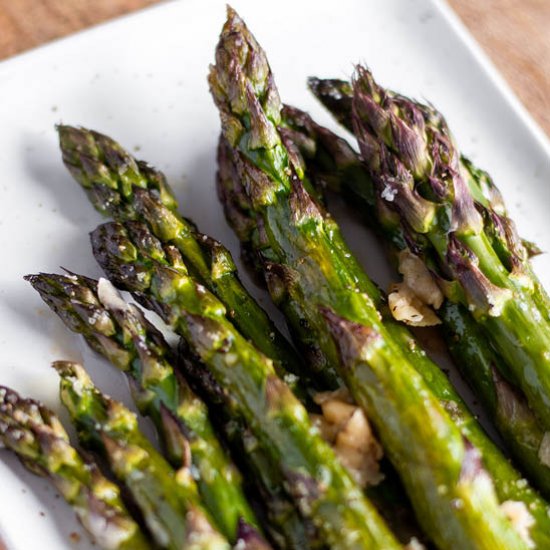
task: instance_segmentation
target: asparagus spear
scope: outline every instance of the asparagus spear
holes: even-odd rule
[[[90,200],[97,210],[118,220],[140,220],[148,224],[150,228],[163,242],[173,244],[184,256],[192,272],[224,302],[233,321],[261,350],[273,359],[276,370],[306,402],[310,399],[297,373],[301,370],[300,361],[290,346],[240,283],[229,251],[214,239],[196,232],[193,224],[178,214],[176,200],[163,175],[143,162],[136,160],[118,144],[108,137],[86,129],[67,126],[58,126],[60,141],[64,161],[69,170],[86,191]],[[297,518],[294,509],[278,491],[277,482],[267,480],[265,469],[262,476],[266,484],[262,491],[270,496],[264,500],[268,505],[270,521],[280,530],[289,547],[301,547],[305,536],[303,526]],[[259,472],[263,459],[255,453],[250,453],[248,466]],[[258,468],[253,467],[254,461],[258,462]],[[308,381],[311,387],[315,385],[313,381]]]
[[[242,469],[248,473],[247,479],[251,480],[258,499],[256,511],[263,515],[265,528],[277,547],[298,550],[302,548],[326,548],[319,533],[312,522],[300,516],[296,506],[284,489],[284,478],[277,464],[273,465],[245,423],[234,414],[224,397],[225,393],[222,387],[207,373],[199,358],[195,356],[185,340],[181,337],[178,348],[179,368],[208,403],[219,430],[223,433]]]
[[[102,394],[95,386],[85,371],[79,364],[65,361],[59,361],[52,364],[60,376],[60,391],[61,399],[77,428],[81,445],[99,452],[107,459],[114,476],[125,485],[142,514],[147,527],[156,543],[163,548],[178,550],[183,547],[193,549],[230,549],[229,543],[214,527],[200,502],[196,486],[189,467],[183,466],[176,472],[155,449],[139,429],[136,416],[122,404]]]
[[[370,72],[360,66],[354,86],[354,129],[377,194],[400,222],[407,223],[407,235],[439,278],[443,292],[452,301],[467,307],[508,366],[507,374],[522,390],[542,426],[548,428],[550,403],[550,327],[547,308],[542,308],[533,291],[541,286],[535,281],[515,232],[508,219],[482,206],[470,188],[461,168],[459,154],[444,120],[430,109],[400,96],[389,94],[375,83]]]
[[[190,458],[197,472],[197,483],[202,500],[220,529],[230,540],[235,541],[239,518],[255,526],[256,520],[243,492],[241,476],[217,440],[209,420],[207,407],[192,391],[185,380],[174,371],[172,352],[160,332],[147,321],[138,307],[125,303],[107,280],[96,281],[76,274],[63,275],[42,274],[25,277],[72,331],[83,334],[90,347],[106,357],[129,378],[134,399],[141,414],[152,418],[162,439],[172,466],[178,467]]]
[[[522,478],[483,431],[444,374],[417,346],[406,329],[395,324],[380,294],[375,303],[382,313],[386,325],[403,344],[404,348],[410,354],[415,367],[444,407],[450,410],[455,421],[465,438],[471,441],[482,453],[484,465],[493,479],[500,502],[513,501],[523,502],[536,519],[531,534],[538,545],[549,544],[548,531],[550,524],[548,506]],[[459,316],[448,325],[453,337],[460,331],[458,342],[466,346],[464,352],[457,355],[460,365],[480,392],[487,392],[498,399],[490,410],[501,423],[507,422],[502,432],[514,451],[528,455],[522,457],[526,464],[538,460],[540,436],[533,424],[534,419],[525,408],[524,400],[513,391],[506,391],[508,387],[502,379],[496,388],[492,374],[492,363],[498,359],[477,332],[469,331],[465,336],[461,327],[465,326]],[[345,141],[323,128],[313,132],[313,121],[303,112],[285,107],[285,122],[297,134],[292,136],[296,143],[309,143],[309,155],[316,148],[315,157],[307,159],[306,166],[315,179],[321,178],[325,182],[329,177],[332,188],[344,183],[351,188],[354,182],[363,183],[365,174],[358,162],[357,156]],[[229,157],[225,141],[221,139],[218,156],[219,167],[218,180],[218,189],[226,214],[232,226],[243,227],[247,216],[252,216],[246,196],[238,190],[238,179]],[[249,251],[253,248],[254,234],[239,233],[241,241]],[[392,244],[395,234],[390,228],[383,234]],[[359,203],[368,207],[375,205],[360,197]],[[454,317],[465,313],[456,308],[451,310]],[[515,411],[515,421],[506,418],[510,411]],[[446,310],[449,306],[445,304],[441,310]],[[385,490],[383,484],[377,492]]]
[[[499,373],[505,370],[502,360],[489,345],[481,329],[462,306],[454,304],[446,300],[439,311],[449,348],[459,368],[489,413],[517,461],[524,466],[538,487],[548,496],[550,487],[549,467],[540,458],[540,450],[544,440],[544,431],[526,404],[525,398],[517,388],[512,388]],[[364,219],[385,241],[395,253],[409,247],[401,226],[395,222],[376,199],[372,181],[363,167],[359,156],[347,142],[330,131],[316,124],[306,113],[287,106],[283,111],[284,119],[296,144],[305,143],[307,147],[299,145],[306,159],[307,168],[320,185],[325,184],[347,196],[350,202],[364,214]],[[477,189],[481,201],[487,195],[492,197],[492,202],[502,210],[498,192],[486,174],[474,168],[466,159],[462,159]],[[497,491],[502,500],[508,500],[511,496],[501,490],[500,486],[508,487],[514,485],[509,481],[515,477],[511,471],[512,477],[499,475],[496,482]],[[326,91],[333,81],[329,81],[322,87]]]
[[[550,495],[550,475],[548,459],[546,465],[541,459],[547,458],[540,452],[544,447],[545,432],[541,427],[528,406],[524,396],[499,373],[504,369],[498,367],[502,360],[488,344],[480,328],[460,305],[447,301],[441,307],[440,316],[444,323],[444,331],[452,355],[460,361],[462,371],[468,378],[472,386],[476,389],[486,408],[513,455],[545,495]]]
[[[218,173],[217,182],[218,194],[223,205],[226,217],[243,245],[242,250],[245,261],[258,271],[263,271],[263,260],[259,261],[255,248],[260,246],[261,234],[265,232],[263,220],[254,211],[250,200],[238,187],[239,176],[232,160],[232,152],[226,140],[222,138],[219,143],[218,152]],[[319,336],[319,330],[311,330],[310,321],[305,322],[306,315],[303,311],[304,296],[296,285],[281,285],[280,293],[276,287],[277,283],[276,273],[264,279],[271,286],[270,293],[277,296],[277,303],[284,313],[290,324],[297,344],[308,365],[318,382],[318,388],[324,390],[335,390],[343,385],[340,377],[320,350]],[[274,265],[270,268],[274,270],[278,267]]]
[[[306,133],[312,131],[319,135],[330,150],[325,151],[328,157],[323,154],[322,166],[327,170],[334,171],[332,164],[336,155],[341,157],[337,162],[339,169],[353,169],[349,174],[350,182],[342,178],[331,178],[329,184],[337,188],[341,186],[337,180],[345,181],[343,192],[351,192],[352,196],[369,208],[374,199],[374,188],[364,169],[361,176],[356,166],[357,156],[345,142],[328,130],[317,125],[304,113],[287,105],[285,117],[291,125],[298,121],[298,134],[294,135],[302,142],[306,137],[301,135],[300,129],[309,128]],[[542,253],[536,245],[517,236],[514,225],[509,217],[501,194],[488,173],[475,166],[469,159],[461,154],[460,161],[467,184],[476,202],[483,208],[495,211],[501,218],[500,228],[512,233],[511,238],[517,255],[526,259]],[[311,76],[308,80],[309,88],[320,101],[346,129],[353,133],[352,112],[353,88],[349,81],[337,79],[319,79]],[[484,215],[484,221],[496,247],[501,254],[509,259],[509,255],[506,249],[508,245],[502,241],[502,233],[494,224],[490,216]],[[441,114],[431,106],[418,104],[428,125],[435,125],[438,131],[445,131],[446,123]],[[539,281],[533,276],[533,296],[542,312],[550,310],[550,299]],[[314,137],[309,135],[308,153],[315,151]],[[396,92],[385,90],[389,97],[401,97]],[[530,270],[530,264],[525,261],[524,268]],[[352,151],[351,157],[344,150]],[[340,141],[341,145],[336,145],[336,141]]]
[[[262,268],[259,255],[254,252],[254,243],[257,239],[258,220],[250,205],[246,196],[242,193],[234,192],[238,187],[239,176],[231,159],[231,150],[225,139],[220,135],[217,158],[218,162],[217,189],[226,216],[239,238],[245,259],[251,268],[261,274]],[[393,531],[403,541],[407,541],[414,537],[418,539],[424,538],[414,517],[407,495],[390,465],[384,460],[382,471],[385,478],[381,484],[366,487],[366,495],[373,501],[379,511],[390,525]],[[303,137],[306,142],[310,138],[303,133],[291,136],[296,141]],[[325,389],[330,390],[330,386]]]
[[[180,251],[193,275],[223,302],[237,328],[264,353],[275,361],[275,366],[283,377],[288,371],[297,375],[301,372],[301,362],[290,345],[240,282],[230,252],[217,241],[197,232],[193,224],[179,214],[177,202],[163,174],[145,163],[135,159],[116,142],[104,135],[82,128],[60,125],[58,131],[64,163],[75,179],[84,189],[94,207],[101,213],[118,221],[135,220],[146,222],[155,236],[165,243],[172,244]]]
[[[503,502],[509,499],[517,499],[532,507],[533,513],[537,519],[536,533],[532,531],[532,536],[547,542],[548,517],[546,504],[530,489],[502,456],[497,449],[481,430],[441,371],[423,355],[419,351],[416,347],[408,348],[411,354],[417,361],[416,368],[425,378],[444,406],[451,410],[462,433],[473,441],[483,449],[484,462],[490,472],[496,476],[499,492],[499,496]],[[399,333],[395,334],[408,346],[415,345],[410,336]],[[233,217],[245,214],[237,210],[234,202],[229,208]],[[226,197],[231,194],[224,188],[221,195]],[[229,203],[225,201],[226,211]],[[242,197],[238,202],[243,203]]]
[[[376,425],[386,451],[401,475],[422,524],[438,545],[445,548],[484,548],[525,546],[501,510],[490,479],[480,464],[478,450],[467,441],[411,363],[411,355],[401,350],[399,339],[381,323],[380,315],[367,293],[372,286],[343,241],[336,225],[307,194],[301,182],[300,166],[293,162],[277,128],[280,122],[280,102],[265,55],[237,15],[231,9],[216,52],[216,64],[210,71],[210,87],[221,115],[223,134],[232,148],[245,193],[262,224],[256,250],[261,255],[275,301],[294,300],[301,293],[303,301],[300,305],[304,316],[301,320],[318,338],[319,352],[334,369],[338,369],[357,401]]]
[[[68,435],[56,415],[37,400],[21,398],[16,392],[4,386],[0,386],[0,442],[16,454],[26,468],[35,474],[49,478],[58,491],[73,508],[82,524],[99,546],[107,550],[144,550],[152,547],[123,504],[118,486],[111,482],[102,475],[96,463],[88,457],[84,457],[70,444]]]
[[[103,224],[92,233],[92,243],[95,257],[114,283],[131,292],[142,304],[158,313],[168,325],[184,338],[192,350],[207,367],[202,377],[210,377],[220,389],[220,397],[233,412],[233,416],[245,425],[253,437],[252,444],[261,446],[270,468],[277,468],[287,492],[294,500],[302,515],[313,523],[330,548],[395,548],[399,545],[374,508],[338,461],[330,448],[312,427],[305,409],[284,382],[276,375],[272,362],[243,337],[228,320],[222,303],[181,269],[173,269],[170,264],[181,265],[181,258],[173,247],[162,247],[141,223]]]
[[[42,287],[42,296],[47,300],[50,295],[49,302],[68,323],[71,328],[80,332],[89,333],[94,330],[102,329],[101,323],[96,323],[96,318],[108,318],[110,314],[103,311],[104,305],[98,305],[98,300],[89,294],[96,292],[93,288],[95,284],[89,281],[79,285],[78,278],[73,275],[69,278],[53,280],[53,276],[43,276],[32,276],[31,281],[39,291]],[[115,356],[115,360],[122,360],[122,364],[119,365],[120,368],[125,369],[127,365],[132,363],[132,354],[128,355],[128,347],[133,347],[133,343],[130,339],[126,346],[126,351],[117,349],[121,346],[106,338],[113,330],[111,326],[112,322],[116,324],[116,320],[111,320],[106,328],[107,334],[102,333],[99,343],[93,335],[87,337],[90,345],[103,354],[107,353]],[[233,517],[240,510],[235,506],[226,508],[224,499],[217,499],[216,496],[220,494],[224,494],[223,488],[212,493],[206,485],[206,490],[200,492],[206,500],[207,504],[211,504],[210,509],[214,515],[223,516],[224,513]],[[287,506],[283,506],[284,513],[281,518],[276,521],[276,523],[290,533],[285,538],[296,537],[296,533],[300,531],[297,526]],[[155,408],[159,408],[159,401],[156,399],[152,401],[153,407],[152,416],[157,419],[161,429],[163,419]],[[206,473],[205,477],[211,484],[213,475],[208,475],[209,468],[213,464],[203,457],[198,460],[207,460]],[[173,379],[168,378],[170,385],[164,379],[167,375],[163,374],[163,386],[172,385]],[[274,499],[274,484],[271,480],[270,500]],[[75,296],[81,296],[77,305],[78,311],[74,312]],[[280,506],[277,506],[277,515],[281,516]],[[69,294],[72,296],[71,301],[66,300]],[[171,417],[166,417],[170,425],[171,425]],[[378,493],[378,490],[372,488],[371,492]],[[89,319],[93,320],[93,325],[90,327]],[[199,478],[199,487],[201,487],[201,481],[203,477]],[[119,335],[118,340],[123,342],[123,338]],[[120,311],[118,315],[123,317],[124,313]],[[140,333],[143,331],[134,329],[134,332]],[[140,373],[138,371],[134,376],[140,377]],[[208,499],[208,496],[212,496],[212,500]],[[201,441],[198,447],[203,446]],[[128,320],[123,322],[128,325]],[[176,456],[176,461],[181,457]],[[195,453],[191,454],[195,459]],[[89,288],[82,288],[87,285]],[[160,393],[165,393],[163,389]],[[233,521],[229,525],[234,525]],[[209,453],[206,457],[210,457]]]

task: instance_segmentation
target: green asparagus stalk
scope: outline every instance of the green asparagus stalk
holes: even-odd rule
[[[118,486],[104,477],[95,462],[88,457],[83,457],[70,443],[68,435],[56,415],[37,400],[23,398],[9,388],[0,385],[0,442],[16,454],[26,468],[38,475],[48,478],[63,497],[73,508],[79,520],[99,546],[107,550],[144,550],[152,547],[123,504]]]
[[[135,159],[116,142],[104,135],[82,128],[60,125],[58,131],[64,163],[77,182],[83,187],[94,207],[101,213],[118,221],[135,220],[147,223],[154,234],[164,243],[173,245],[180,251],[193,275],[222,301],[237,328],[263,352],[274,361],[279,373],[284,376],[289,372],[298,375],[302,370],[301,361],[287,341],[244,287],[240,281],[230,252],[217,241],[197,232],[193,224],[179,214],[177,202],[163,174],[145,163]]]
[[[531,512],[535,518],[536,523],[532,530],[532,536],[539,543],[548,543],[547,529],[549,525],[548,508],[545,502],[529,487],[518,473],[512,467],[486,435],[479,426],[445,376],[419,349],[409,335],[399,327],[395,327],[394,335],[404,344],[416,363],[416,368],[429,384],[430,388],[439,399],[442,405],[449,410],[464,436],[474,443],[478,448],[483,450],[483,457],[484,465],[495,480],[498,495],[500,502],[513,501],[522,502]],[[223,181],[227,184],[220,187],[220,195],[230,220],[239,217],[244,219],[246,215],[244,206],[246,197],[241,196],[239,201],[232,193],[232,188],[228,187],[226,178],[218,177],[218,185]],[[226,158],[223,152],[224,147],[220,147],[219,159]],[[220,173],[223,174],[225,165],[220,162]],[[379,489],[384,490],[383,484]],[[252,244],[247,242],[248,248]],[[389,318],[389,313],[385,315]]]
[[[200,502],[196,485],[189,467],[183,466],[176,472],[139,430],[136,416],[122,404],[102,394],[95,386],[83,368],[77,363],[58,361],[53,365],[60,376],[60,391],[61,399],[77,428],[80,442],[84,447],[99,452],[106,458],[114,475],[126,487],[142,514],[146,525],[156,543],[163,548],[178,550],[183,547],[193,549],[230,549],[229,543],[214,527],[208,515]]]
[[[220,529],[231,541],[235,541],[239,519],[256,526],[256,520],[243,492],[241,476],[219,443],[210,422],[206,405],[192,391],[185,380],[174,371],[172,352],[160,332],[147,321],[139,308],[125,302],[107,280],[96,281],[80,275],[38,274],[25,277],[72,331],[82,334],[91,348],[103,355],[128,376],[134,399],[142,415],[151,417],[164,444],[169,460],[174,467],[178,467],[190,459],[197,472],[197,483],[202,500]]]
[[[231,150],[225,139],[221,135],[218,146],[218,160],[217,189],[226,216],[239,238],[244,257],[248,264],[249,268],[261,273],[262,267],[259,255],[255,253],[253,244],[256,240],[256,229],[258,225],[258,221],[245,196],[241,193],[234,193],[235,183],[240,180],[231,158]],[[395,473],[385,460],[381,465],[384,478],[380,484],[366,487],[366,494],[373,502],[381,514],[401,541],[410,541],[414,536],[417,540],[425,538],[420,530],[406,494]],[[307,140],[310,139],[301,132],[297,135],[293,136],[296,140],[303,136]],[[330,390],[331,386],[325,389]]]
[[[521,502],[529,509],[536,520],[531,532],[538,545],[548,544],[550,540],[547,535],[550,524],[548,506],[524,480],[487,436],[443,373],[418,347],[406,329],[396,324],[384,302],[382,295],[376,297],[371,294],[383,316],[386,325],[409,353],[416,368],[442,405],[452,413],[452,417],[466,439],[470,440],[482,453],[484,465],[494,481],[497,494],[500,502],[512,501]],[[486,367],[498,359],[479,335],[470,331],[465,338],[462,330],[458,343],[468,343],[464,354],[456,354],[460,366],[480,393],[488,391],[491,396],[496,395],[495,408],[488,409],[500,423],[507,424],[501,431],[515,453],[521,453],[524,464],[529,465],[531,460],[538,462],[538,448],[535,441],[540,441],[540,434],[533,428],[534,416],[529,417],[522,398],[514,391],[505,391],[509,387],[501,380],[498,389],[492,382],[491,367],[488,372]],[[306,165],[315,180],[330,181],[331,188],[356,181],[360,183],[366,178],[364,170],[357,163],[357,156],[345,141],[323,128],[319,127],[324,133],[313,131],[313,121],[303,112],[286,107],[284,111],[287,131],[290,127],[295,135],[286,134],[288,138],[297,142],[309,142],[310,156],[317,145],[315,156],[307,159]],[[243,227],[246,218],[253,215],[241,188],[239,193],[234,167],[230,161],[225,141],[221,139],[218,154],[219,171],[218,176],[218,191],[227,217],[233,227]],[[254,248],[254,232],[238,234],[242,244],[250,251]],[[458,316],[449,326],[449,334],[453,334],[453,342],[462,325]],[[372,205],[358,195],[363,214]],[[396,233],[389,230],[383,234],[391,244]],[[513,422],[505,417],[515,410],[517,417]],[[374,490],[383,497],[384,484]],[[452,309],[454,315],[465,314],[460,309]],[[254,258],[253,253],[249,251],[248,256]],[[448,308],[446,303],[441,310]]]
[[[452,355],[461,362],[461,369],[477,392],[486,409],[506,443],[516,461],[522,465],[536,486],[546,495],[550,495],[550,462],[544,454],[545,444],[545,432],[528,406],[525,397],[500,374],[504,369],[499,367],[502,360],[488,344],[481,329],[460,305],[446,301],[439,311],[443,324],[443,329]]]
[[[541,309],[533,291],[541,284],[534,280],[527,259],[510,220],[482,206],[470,189],[462,170],[458,152],[448,129],[441,116],[432,117],[433,111],[402,96],[386,95],[384,90],[375,83],[369,71],[359,67],[354,87],[354,127],[366,165],[377,193],[398,220],[407,224],[407,236],[436,275],[444,293],[452,302],[463,304],[484,329],[486,335],[508,366],[507,376],[522,389],[533,412],[543,427],[550,426],[550,328],[547,309]]]
[[[501,358],[489,345],[482,330],[463,307],[445,300],[439,312],[448,345],[458,367],[492,418],[517,462],[524,466],[530,477],[545,495],[550,495],[550,467],[540,458],[544,456],[544,431],[526,404],[525,398],[517,388],[513,388],[499,373],[506,369]],[[384,240],[394,253],[409,247],[402,227],[395,223],[376,199],[372,181],[362,165],[360,157],[347,142],[329,130],[318,125],[305,113],[287,106],[282,110],[287,130],[304,155],[308,170],[318,185],[325,185],[345,195],[353,205],[361,211],[365,220]],[[489,202],[486,197],[491,197],[491,202],[503,213],[500,195],[488,175],[474,168],[464,157],[463,162],[472,178],[471,188],[477,189],[480,200]],[[511,486],[510,478],[499,476],[496,487],[500,497],[507,501],[511,496],[499,490],[500,485]],[[323,81],[322,89],[326,92],[334,81]],[[341,105],[339,112],[344,112]]]
[[[301,167],[294,162],[278,130],[281,105],[265,55],[237,15],[231,9],[216,52],[216,64],[210,71],[210,87],[221,116],[223,133],[232,149],[245,194],[262,224],[256,249],[261,256],[272,295],[277,303],[292,301],[301,296],[300,308],[304,315],[300,321],[316,334],[319,352],[327,363],[344,378],[357,403],[361,405],[375,424],[385,449],[402,478],[425,530],[441,548],[497,548],[524,547],[529,541],[522,541],[500,508],[491,480],[481,465],[479,450],[466,439],[411,362],[415,355],[401,349],[402,341],[381,322],[381,317],[368,293],[373,287],[342,239],[336,224],[306,192],[301,182]]]
[[[245,424],[253,437],[251,444],[261,446],[271,468],[278,468],[285,490],[293,499],[303,516],[314,524],[329,548],[395,548],[399,545],[376,511],[310,423],[306,410],[284,382],[276,374],[272,362],[239,333],[226,317],[226,310],[222,303],[189,275],[170,266],[182,262],[174,247],[161,247],[142,224],[130,223],[124,225],[112,223],[102,225],[91,234],[95,257],[114,283],[130,292],[145,306],[157,312],[174,331],[184,337],[191,349],[208,368],[203,377],[211,377],[221,389],[220,396],[233,412],[233,416]]]
[[[234,415],[224,398],[224,392],[221,386],[210,376],[201,364],[200,359],[194,356],[187,343],[181,338],[178,347],[178,366],[209,405],[218,428],[224,435],[236,459],[240,459],[241,470],[247,472],[247,476],[256,491],[258,513],[263,514],[263,524],[277,548],[297,550],[303,548],[325,548],[318,532],[310,521],[301,517],[296,507],[283,488],[284,480],[278,467],[272,465],[248,427]]]
[[[255,213],[248,197],[234,183],[239,181],[240,176],[236,173],[236,169],[232,160],[232,152],[226,140],[222,138],[219,143],[218,152],[218,173],[217,182],[218,194],[223,205],[226,217],[242,243],[242,250],[244,259],[250,266],[258,271],[263,271],[264,260],[259,258],[255,248],[261,240],[261,234],[265,232],[263,220]],[[324,390],[334,390],[342,386],[342,381],[340,377],[320,350],[319,329],[312,330],[310,321],[305,321],[306,315],[303,311],[304,296],[296,285],[282,285],[279,293],[275,287],[277,283],[276,273],[271,273],[263,279],[271,286],[270,291],[272,295],[276,294],[278,304],[288,320],[300,351],[318,382],[318,388]],[[275,271],[278,266],[273,264],[270,271]]]

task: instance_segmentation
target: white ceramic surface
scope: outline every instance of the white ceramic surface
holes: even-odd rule
[[[79,337],[69,334],[22,278],[25,273],[58,270],[61,265],[93,277],[101,274],[89,250],[87,233],[101,220],[61,164],[54,128],[56,121],[87,126],[111,135],[137,154],[165,171],[181,202],[182,211],[196,221],[202,230],[222,240],[237,254],[236,240],[226,225],[214,193],[215,145],[219,127],[217,115],[207,90],[206,75],[225,14],[224,0],[185,0],[163,4],[0,63],[0,382],[44,401],[58,411],[57,378],[48,364],[58,358],[82,359],[101,388],[129,403],[125,382],[119,374],[88,351]],[[349,77],[355,62],[366,61],[380,82],[409,95],[428,99],[444,112],[464,152],[493,174],[523,235],[549,250],[550,145],[446,6],[435,0],[307,0],[278,0],[270,10],[266,2],[234,0],[234,5],[267,50],[283,100],[309,110],[320,121],[334,127],[332,120],[306,91],[305,80],[308,75]],[[28,474],[8,452],[0,451],[0,534],[10,550],[92,548],[67,506],[55,494],[47,482]],[[336,208],[352,246],[378,281],[386,287],[390,273],[377,246],[344,208]],[[550,283],[550,257],[536,259],[536,267],[546,283]],[[254,288],[264,304],[267,298]]]

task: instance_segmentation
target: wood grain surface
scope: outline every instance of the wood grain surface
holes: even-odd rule
[[[550,0],[448,0],[449,4],[454,8],[476,39],[484,49],[527,108],[546,133],[550,135]]]
[[[112,18],[158,2],[160,0],[0,0],[0,59],[10,56],[54,39]]]

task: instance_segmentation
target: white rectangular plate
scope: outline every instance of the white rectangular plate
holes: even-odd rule
[[[59,122],[87,126],[112,136],[140,157],[164,170],[181,203],[182,211],[197,222],[201,230],[220,239],[238,256],[237,242],[225,222],[214,192],[215,148],[219,127],[218,117],[207,89],[206,74],[225,15],[224,0],[187,0],[162,5],[82,33],[0,64],[0,381],[59,410],[56,375],[48,365],[56,358],[82,359],[101,388],[129,403],[128,391],[121,375],[88,351],[80,338],[69,333],[22,278],[27,272],[58,271],[60,265],[90,276],[101,275],[89,250],[88,233],[101,221],[61,163],[53,124]],[[253,0],[234,0],[234,4],[267,51],[283,100],[309,110],[319,121],[335,128],[334,124],[305,88],[306,76],[349,77],[355,62],[367,62],[380,82],[406,94],[431,100],[446,116],[465,154],[490,171],[502,190],[522,235],[549,250],[550,148],[546,140],[445,5],[435,0],[388,0],[370,3],[363,0],[315,1],[280,0],[271,5]],[[0,451],[0,535],[11,550],[35,548],[92,548],[67,506],[45,481],[28,474],[7,451]],[[391,277],[377,246],[344,208],[337,208],[350,244],[384,288]],[[536,260],[536,267],[545,282],[550,282],[550,260],[545,256]],[[253,290],[267,306],[266,296]]]

